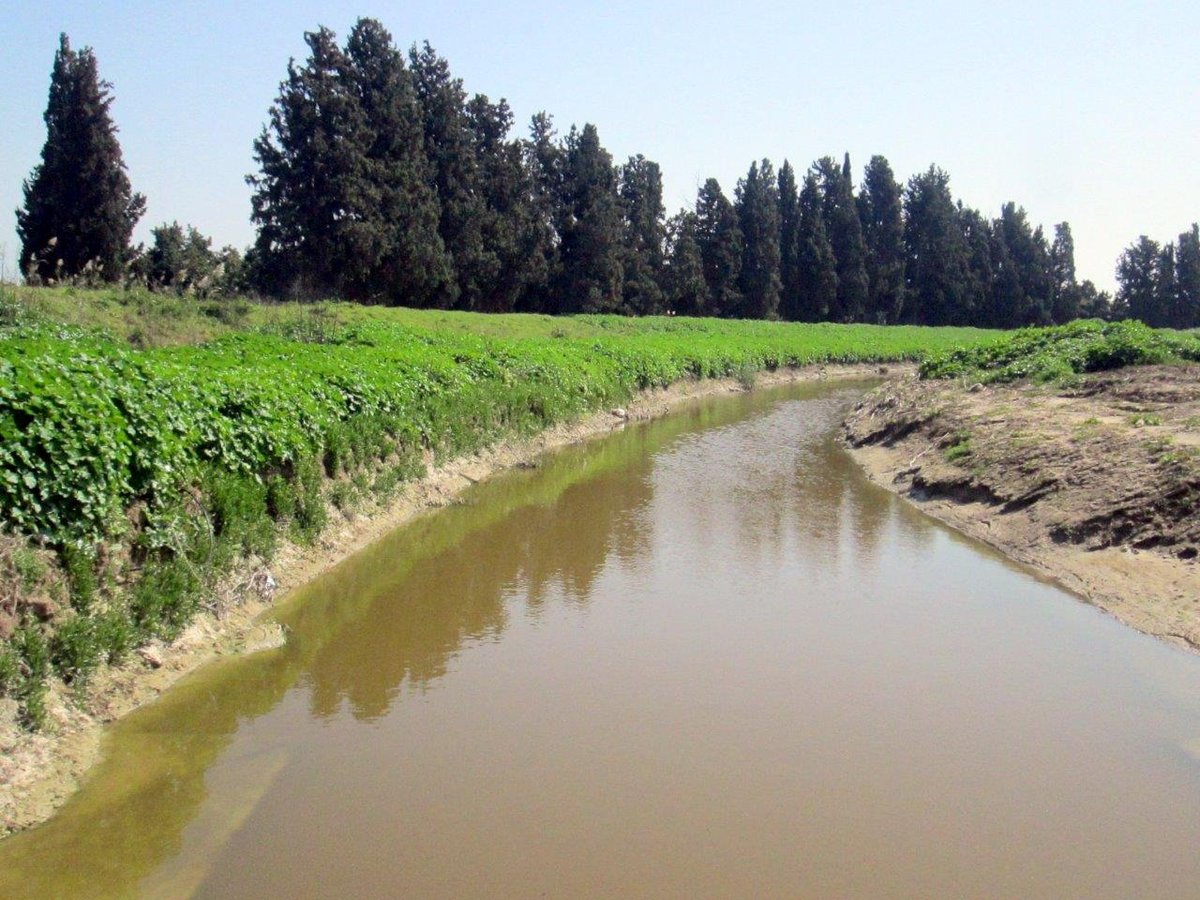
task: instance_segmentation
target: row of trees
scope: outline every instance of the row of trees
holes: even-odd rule
[[[1180,234],[1176,242],[1160,245],[1144,235],[1121,255],[1117,268],[1118,283],[1117,306],[1122,314],[1139,319],[1154,327],[1200,328],[1200,226],[1193,224],[1190,230]]]
[[[328,28],[307,34],[308,59],[292,63],[253,152],[259,171],[248,178],[258,239],[244,257],[230,247],[218,252],[200,232],[174,223],[153,229],[151,248],[130,248],[130,235],[146,204],[130,187],[109,113],[112,87],[100,80],[91,50],[73,51],[64,35],[55,59],[42,162],[25,185],[26,205],[18,213],[23,269],[30,279],[125,278],[180,292],[221,293],[254,290],[277,297],[339,296],[366,302],[493,311],[664,313],[819,321],[1020,326],[1064,321],[1081,316],[1135,316],[1157,325],[1200,326],[1200,244],[1195,227],[1164,248],[1144,236],[1121,256],[1115,299],[1075,276],[1073,234],[1065,221],[1049,237],[1013,203],[992,219],[954,199],[947,174],[935,166],[901,184],[882,155],[869,160],[856,187],[850,159],[819,158],[804,172],[763,159],[752,164],[729,198],[714,178],[701,185],[694,208],[666,218],[660,167],[639,154],[616,166],[590,123],[559,138],[548,114],[535,115],[526,138],[513,137],[513,114],[505,102],[469,94],[429,43],[402,54],[380,22],[360,18],[342,46]]]

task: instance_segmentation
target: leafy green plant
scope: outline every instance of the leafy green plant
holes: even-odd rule
[[[944,457],[948,463],[957,463],[966,458],[972,455],[973,451],[971,445],[970,435],[965,432],[958,432],[953,437],[950,442],[943,450]]]
[[[1084,320],[1057,327],[1019,330],[992,342],[931,354],[920,366],[921,378],[963,378],[985,383],[1004,382],[1027,378],[1039,381],[1053,381],[1084,373],[1113,369],[1128,365],[1141,365],[1200,360],[1200,339],[1194,334],[1153,329],[1137,321],[1107,323],[1096,320]]]

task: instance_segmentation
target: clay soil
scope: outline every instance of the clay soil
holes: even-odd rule
[[[1089,375],[1068,386],[995,385],[919,380],[912,375],[889,382],[866,398],[845,422],[845,439],[852,452],[874,480],[910,500],[927,513],[1023,562],[1136,629],[1200,651],[1200,378],[1199,366],[1152,366]]]

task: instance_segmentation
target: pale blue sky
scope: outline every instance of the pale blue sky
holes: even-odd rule
[[[616,159],[640,152],[663,165],[669,212],[693,201],[699,183],[712,174],[730,192],[753,158],[789,159],[802,170],[818,155],[851,152],[857,180],[869,155],[882,152],[902,179],[935,162],[950,172],[955,195],[992,216],[1010,198],[1026,206],[1034,223],[1072,222],[1080,275],[1110,288],[1115,257],[1140,233],[1168,241],[1200,216],[1200,2],[831,3],[567,3],[281,2],[35,2],[15,0],[0,15],[0,238],[10,276],[19,250],[14,217],[22,180],[39,159],[49,72],[59,31],[95,48],[103,76],[115,85],[114,113],[132,182],[150,201],[138,238],[164,219],[192,223],[221,243],[248,244],[253,238],[244,176],[253,169],[250,150],[292,55],[304,55],[303,31],[325,23],[343,37],[359,14],[381,19],[401,46],[428,38],[471,90],[508,98],[522,126],[540,108],[551,112],[564,133],[572,122],[593,121]]]

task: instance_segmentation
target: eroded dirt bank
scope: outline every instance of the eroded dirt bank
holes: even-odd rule
[[[573,423],[557,426],[527,440],[514,440],[431,469],[425,477],[408,485],[386,506],[365,505],[346,515],[330,508],[330,524],[313,547],[284,544],[267,566],[251,560],[227,580],[207,611],[170,645],[145,646],[125,665],[100,672],[92,679],[86,696],[75,695],[58,683],[47,698],[49,725],[43,732],[31,734],[17,725],[15,702],[0,699],[0,835],[30,827],[47,819],[75,791],[87,770],[100,758],[104,726],[154,699],[172,684],[214,657],[269,648],[286,639],[278,627],[260,619],[276,600],[425,510],[448,505],[468,486],[507,468],[535,465],[537,457],[546,451],[603,435],[630,422],[660,417],[689,399],[743,391],[747,387],[734,379],[681,382],[666,389],[643,392],[623,409],[600,412]],[[760,387],[823,379],[880,377],[909,367],[851,366],[815,366],[758,374],[754,383]]]
[[[845,423],[845,437],[851,451],[875,481],[915,502],[922,510],[1028,564],[1134,628],[1200,650],[1200,372],[1200,366],[1135,367],[1091,375],[1067,388],[1027,385],[986,385],[917,380],[913,375],[889,382],[862,401]]]

